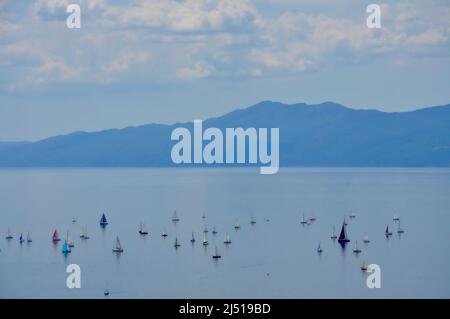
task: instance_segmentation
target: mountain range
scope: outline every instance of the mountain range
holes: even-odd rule
[[[322,166],[421,167],[425,166],[446,167],[450,166],[450,105],[429,107],[407,112],[395,112],[389,113],[376,110],[357,110],[331,102],[314,105],[310,105],[302,103],[289,105],[270,101],[264,101],[248,108],[239,109],[219,117],[202,121],[204,129],[208,127],[228,128],[243,127],[268,128],[277,127],[280,131],[280,166]],[[192,122],[169,125],[154,124],[95,132],[76,132],[71,134],[52,137],[34,142],[0,142],[0,166],[5,167],[156,167],[173,166],[171,159],[171,149],[175,143],[170,137],[173,129],[180,126],[192,129]]]

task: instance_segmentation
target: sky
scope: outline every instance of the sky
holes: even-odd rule
[[[216,116],[266,100],[288,103],[317,103],[332,101],[354,108],[373,108],[390,112],[404,111],[450,103],[450,0],[403,0],[382,2],[349,0],[38,0],[0,0],[0,141],[34,140],[75,131],[92,131],[153,123],[174,123]],[[381,29],[368,29],[366,8],[371,2],[381,6]],[[68,29],[66,8],[72,2],[81,6],[81,29]]]

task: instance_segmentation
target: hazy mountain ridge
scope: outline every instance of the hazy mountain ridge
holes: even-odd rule
[[[280,161],[282,166],[450,166],[450,105],[431,107],[408,112],[398,112],[388,113],[375,110],[356,110],[331,102],[314,105],[309,105],[302,103],[290,105],[269,101],[264,101],[248,108],[235,110],[222,116],[205,120],[204,127],[268,127],[280,127]],[[122,129],[112,129],[93,133],[80,132],[48,138],[40,141],[29,143],[0,143],[0,166],[82,167],[118,167],[172,166],[170,151],[174,143],[169,139],[173,129],[178,126],[192,127],[192,122],[170,125],[152,124]]]

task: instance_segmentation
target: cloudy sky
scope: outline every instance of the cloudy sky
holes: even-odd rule
[[[450,2],[446,0],[409,0],[381,2],[382,29],[368,29],[366,25],[366,6],[374,1],[340,0],[70,0],[0,0],[0,141],[34,140],[53,135],[80,130],[89,131],[155,122],[170,123],[214,116],[264,100],[274,100],[289,103],[334,101],[356,108],[375,108],[387,111],[400,111],[450,103]],[[69,3],[81,4],[82,29],[67,29],[66,24],[66,8]]]

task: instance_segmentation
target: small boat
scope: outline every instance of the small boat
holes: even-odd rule
[[[363,238],[363,242],[367,244],[368,243],[370,243],[370,240],[368,235],[366,233]]]
[[[240,230],[240,226],[238,222],[237,222],[234,227],[234,229],[238,230],[239,228]]]
[[[215,246],[215,251],[213,256],[211,257],[214,259],[220,259],[221,257],[221,255],[219,254],[217,246]]]
[[[253,216],[251,218],[250,224],[252,225],[256,224],[256,222]]]
[[[177,248],[181,246],[177,238],[175,238],[174,247]]]
[[[70,241],[69,236],[69,231],[67,231],[66,240],[67,244],[68,242],[68,247],[71,248],[73,248],[75,246],[73,241]]]
[[[192,231],[192,236],[190,241],[191,243],[195,243],[194,231],[193,233]]]
[[[363,261],[362,265],[361,266],[361,270],[363,271],[367,271],[368,267],[368,265],[367,261]]]
[[[316,217],[314,216],[313,216],[309,218],[309,221],[312,222],[316,221]]]
[[[142,223],[140,223],[140,227],[139,232],[140,235],[148,235],[148,231],[145,229],[145,225]]]
[[[25,240],[23,237],[21,232],[19,240],[20,244],[21,244],[26,241]]]
[[[350,241],[348,237],[346,229],[346,224],[344,219],[344,221],[341,230],[338,240],[339,243],[344,244]]]
[[[11,232],[10,228],[8,228],[6,237],[4,237],[8,240],[14,239],[13,238],[13,236]]]
[[[335,225],[333,225],[333,229],[332,234],[330,238],[333,240],[337,239],[337,236],[335,230]]]
[[[176,209],[173,214],[172,221],[173,222],[178,222],[180,220],[177,214],[177,213]]]
[[[225,236],[224,240],[224,244],[231,244],[231,240],[228,233],[226,233]]]
[[[321,254],[323,251],[321,247],[320,241],[317,248],[317,253]]]
[[[104,213],[103,213],[101,218],[100,221],[100,226],[104,227],[109,224],[108,223],[108,222]]]
[[[80,238],[84,239],[86,240],[90,238],[87,231],[87,226],[86,226],[82,229],[82,233],[80,234]]]
[[[29,231],[27,234],[27,241],[26,239],[27,243],[31,243],[32,241],[32,239],[30,233]]]
[[[206,217],[205,212],[204,214],[203,212],[202,219],[205,219]]]
[[[68,245],[67,240],[65,240],[62,248],[62,253],[65,254],[71,253],[71,249],[70,248]]]
[[[109,296],[110,294],[109,288],[108,287],[108,283],[106,283],[104,292],[104,296]]]
[[[353,252],[357,254],[361,253],[361,249],[360,249],[357,241],[355,241]]]
[[[205,233],[205,234],[209,232],[208,228],[207,230],[207,226],[205,223],[203,233]]]
[[[397,216],[399,215],[394,214],[393,219],[393,221],[398,221],[401,219]]]
[[[119,237],[117,236],[116,238],[116,242],[114,247],[113,248],[113,252],[118,253],[122,253],[124,251],[121,244]]]
[[[212,234],[215,235],[218,233],[214,225],[213,227]]]
[[[75,223],[76,222],[76,218],[74,216],[72,219],[72,223]]]
[[[305,219],[304,212],[302,215],[302,219],[300,223],[303,225],[307,224],[308,223]]]
[[[204,234],[202,244],[205,246],[207,246],[209,243],[207,239],[207,236],[205,232]]]
[[[57,232],[56,228],[52,236],[52,240],[55,242],[57,242],[61,240],[59,236],[58,231]]]
[[[404,233],[404,231],[400,224],[400,220],[398,220],[398,226],[397,233],[400,234]]]
[[[389,227],[389,223],[386,227],[385,232],[385,236],[388,237],[392,235],[392,232]]]
[[[164,238],[166,238],[168,235],[166,231],[164,230],[162,234],[160,235]]]

